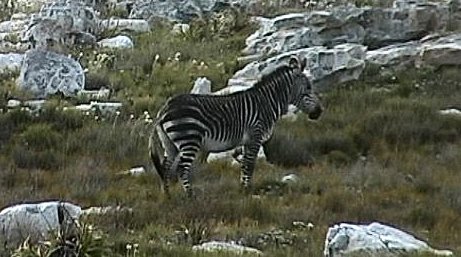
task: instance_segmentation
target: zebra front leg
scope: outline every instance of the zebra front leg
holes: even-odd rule
[[[247,191],[251,188],[251,184],[252,176],[254,171],[256,159],[258,153],[261,146],[261,142],[260,139],[254,139],[252,143],[243,146],[243,158],[241,162],[242,163],[241,168],[241,185],[245,191]]]

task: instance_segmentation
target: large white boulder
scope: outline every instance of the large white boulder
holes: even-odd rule
[[[45,202],[29,204],[20,204],[5,208],[0,213],[0,243],[8,245],[16,245],[24,240],[29,236],[32,241],[42,240],[47,238],[50,234],[50,231],[56,230],[60,228],[64,225],[68,225],[79,218],[82,212],[80,207],[71,203],[55,201]]]
[[[85,80],[84,72],[80,64],[76,61],[66,56],[58,54],[54,52],[38,49],[33,49],[26,52],[22,65],[18,84],[20,88],[30,91],[37,97],[43,97],[60,92],[67,96],[74,96],[84,88]]]
[[[417,239],[413,236],[407,233],[393,227],[374,222],[368,225],[360,225],[341,223],[329,228],[326,237],[324,252],[324,257],[344,257],[361,255],[360,256],[380,257],[381,256],[395,256],[402,253],[430,253],[442,256],[452,256],[453,252],[446,250],[436,250],[432,248],[425,242]]]

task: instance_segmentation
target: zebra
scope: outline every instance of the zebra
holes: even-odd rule
[[[149,154],[152,162],[163,183],[164,193],[169,196],[169,182],[172,174],[177,172],[183,188],[188,196],[192,197],[193,193],[189,179],[192,166],[199,152],[206,153],[221,152],[238,148],[243,149],[243,157],[240,162],[241,166],[240,183],[244,190],[248,190],[251,186],[251,180],[255,166],[256,156],[260,148],[271,136],[277,121],[283,115],[287,113],[289,104],[293,104],[301,111],[308,114],[309,119],[318,119],[322,112],[323,108],[317,95],[314,91],[308,78],[303,72],[306,66],[307,59],[291,56],[288,63],[280,66],[268,74],[262,76],[254,86],[246,90],[226,95],[214,95],[182,94],[169,99],[158,112],[154,124],[154,128],[149,139]],[[163,151],[163,160],[159,155]]]

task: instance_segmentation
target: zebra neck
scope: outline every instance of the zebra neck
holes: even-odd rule
[[[282,87],[265,87],[260,89],[258,93],[260,100],[261,104],[270,111],[272,115],[268,115],[276,121],[277,120],[288,112],[289,98],[289,94],[288,90]]]

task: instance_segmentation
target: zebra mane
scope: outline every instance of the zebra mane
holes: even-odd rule
[[[280,79],[284,74],[289,73],[287,72],[293,69],[293,68],[288,65],[281,65],[274,70],[269,73],[265,74],[254,84],[253,88],[258,88],[263,87],[268,84],[269,84],[269,82]]]

